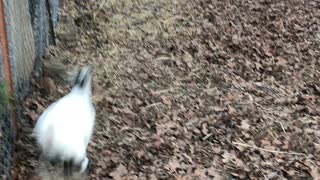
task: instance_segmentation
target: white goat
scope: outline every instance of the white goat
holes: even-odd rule
[[[90,160],[87,158],[86,151],[87,147],[93,132],[95,121],[95,109],[91,99],[91,90],[92,68],[86,67],[80,70],[75,83],[70,93],[52,104],[46,109],[40,117],[34,129],[33,135],[34,134],[38,143],[42,150],[42,157],[44,157],[50,161],[60,160],[64,162],[64,176],[72,176],[72,168],[74,164],[81,167],[80,172],[82,173],[86,170]]]

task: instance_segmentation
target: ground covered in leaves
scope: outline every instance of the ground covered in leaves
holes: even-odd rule
[[[266,179],[319,179],[320,151],[320,70],[320,5],[319,1],[233,0],[196,0],[192,1],[180,0],[123,0],[66,0],[61,13],[57,47],[52,47],[46,61],[61,63],[67,66],[91,64],[95,69],[95,76],[93,82],[93,98],[97,107],[97,113],[95,133],[87,151],[94,164],[88,179]],[[29,135],[40,113],[52,102],[68,92],[70,85],[65,85],[54,77],[45,76],[45,80],[33,82],[33,91],[25,102],[25,111],[24,134],[17,143],[17,163],[12,172],[17,177],[29,177],[34,174],[38,164],[34,141]]]

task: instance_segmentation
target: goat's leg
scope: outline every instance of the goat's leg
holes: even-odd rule
[[[86,171],[89,175],[89,171],[90,172],[92,167],[92,163],[90,159],[88,161],[87,170]]]
[[[66,160],[68,161],[64,161],[64,176],[69,177],[71,177],[73,172],[72,171],[72,164],[73,166],[72,160]]]
[[[50,171],[50,162],[51,158],[47,156],[46,155],[44,152],[42,152],[39,157],[40,166],[42,167],[39,167],[44,169],[42,170],[49,171]]]
[[[58,164],[59,160],[59,158],[57,157],[53,157],[55,158],[51,158],[49,161],[52,166],[56,166]]]
[[[81,164],[81,168],[80,172],[83,173],[84,173],[87,168],[88,170],[88,165],[90,165],[90,162],[88,158],[86,156],[85,158],[82,162]]]

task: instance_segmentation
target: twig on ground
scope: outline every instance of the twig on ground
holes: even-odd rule
[[[96,17],[100,11],[104,6],[106,4],[106,0],[105,0],[101,3],[100,4],[97,10],[93,12],[93,20],[96,20]]]
[[[160,95],[161,94],[169,92],[175,90],[175,88],[171,88],[162,90],[154,91],[153,90],[152,94]]]
[[[150,104],[146,106],[145,107],[146,111],[148,109],[162,104],[162,102],[158,102],[156,103]]]
[[[204,141],[213,135],[213,133],[210,133],[208,134],[201,139]]]
[[[294,155],[303,156],[308,159],[316,166],[318,165],[312,161],[307,155],[303,153],[295,152],[280,151],[268,149],[261,148],[256,146],[254,146],[247,144],[235,142],[232,142],[233,145],[237,146],[241,146],[254,149],[261,151],[270,152],[270,153],[279,154],[285,154]]]
[[[279,122],[284,133],[286,133],[284,126],[283,126],[282,122],[279,121]]]

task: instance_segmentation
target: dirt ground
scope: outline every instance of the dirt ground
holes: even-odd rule
[[[320,179],[320,107],[320,2],[297,0],[289,1],[265,0],[175,0],[65,0],[60,19],[58,34],[58,45],[51,48],[46,61],[60,63],[68,67],[90,64],[96,69],[93,84],[93,98],[97,108],[95,133],[87,150],[93,163],[88,179],[268,179]],[[18,179],[29,178],[37,174],[38,154],[30,134],[37,119],[44,109],[52,102],[68,92],[70,87],[48,73],[44,80],[33,81],[33,91],[24,103],[26,121],[22,122],[23,134],[17,143],[17,162],[11,173]]]

